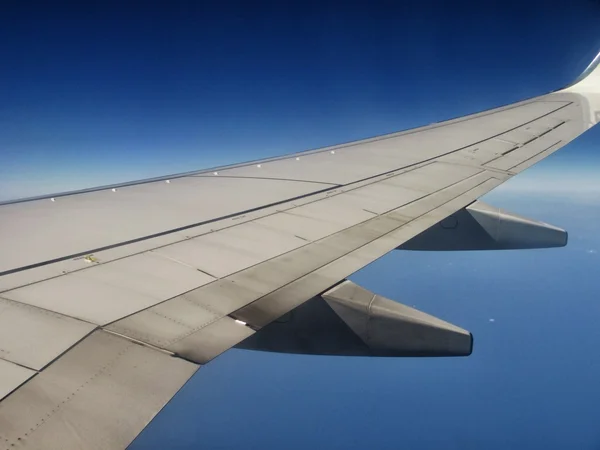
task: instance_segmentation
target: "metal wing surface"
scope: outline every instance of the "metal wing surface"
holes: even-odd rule
[[[481,196],[570,142],[600,120],[600,73],[598,56],[578,81],[565,89],[515,104],[429,126],[342,145],[244,164],[1,204],[0,213],[0,448],[101,448],[125,448],[199,367],[256,333],[281,316],[331,288],[361,268],[473,204]]]

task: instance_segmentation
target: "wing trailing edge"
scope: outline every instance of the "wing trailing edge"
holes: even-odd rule
[[[569,90],[579,92],[600,92],[600,51],[582,73],[571,83],[564,88],[564,90]]]
[[[596,56],[579,77],[575,79],[572,83],[563,89],[556,92],[559,93],[572,93],[580,95],[583,99],[589,112],[587,127],[589,128],[600,122],[600,52]]]

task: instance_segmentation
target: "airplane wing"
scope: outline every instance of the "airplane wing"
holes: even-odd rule
[[[600,54],[577,81],[564,89],[504,107],[416,129],[282,157],[147,180],[0,204],[0,448],[66,449],[126,447],[197,370],[230,347],[301,353],[387,355],[469,355],[472,347],[472,335],[458,327],[372,293],[345,280],[351,274],[396,248],[427,250],[533,248],[566,245],[566,231],[479,203],[478,198],[570,142],[600,121]]]

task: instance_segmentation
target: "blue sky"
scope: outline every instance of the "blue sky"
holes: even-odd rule
[[[343,7],[333,2],[270,3],[222,2],[149,2],[137,8],[109,2],[34,8],[35,3],[7,2],[0,16],[0,59],[2,66],[0,97],[0,200],[153,176],[324,146],[417,126],[508,103],[553,90],[568,83],[582,71],[600,47],[597,28],[600,6],[588,0],[551,8],[547,2],[485,2],[475,6],[462,2],[423,1],[396,6],[389,2],[345,2]],[[582,148],[560,163],[574,165],[591,158],[599,164],[600,156],[590,148]]]
[[[583,70],[600,49],[600,3],[584,0],[575,2],[439,2],[303,2],[299,3],[197,2],[147,2],[138,7],[109,2],[45,6],[11,0],[3,4],[0,14],[0,200],[155,176],[314,148],[427,124],[532,97],[566,85]],[[600,220],[600,133],[600,126],[486,197],[486,201],[569,229],[568,248],[525,252],[443,253],[395,252],[361,271],[352,279],[382,294],[405,302],[471,330],[475,336],[475,354],[461,359],[376,359],[303,357],[231,350],[201,370],[135,443],[132,448],[428,448],[599,448],[600,363],[597,354],[600,286],[597,280],[600,245],[595,226]]]

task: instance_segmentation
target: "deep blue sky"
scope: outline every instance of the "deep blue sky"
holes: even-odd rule
[[[555,89],[574,79],[600,49],[600,4],[587,0],[572,2],[463,2],[417,1],[400,6],[392,2],[296,2],[137,2],[138,7],[108,2],[37,3],[6,0],[0,8],[0,200],[152,176],[328,145],[425,124],[508,103]]]
[[[342,3],[234,2],[140,2],[139,7],[107,2],[45,6],[7,0],[0,7],[0,200],[135,179],[318,147],[426,124],[542,94],[567,84],[583,70],[600,49],[600,3],[591,1],[557,2],[413,2],[399,7],[395,2]],[[571,241],[566,249],[498,253],[393,253],[356,274],[353,279],[382,294],[406,302],[471,330],[475,336],[475,354],[461,359],[380,359],[304,357],[231,351],[201,370],[136,442],[133,448],[406,448],[413,449],[600,448],[600,403],[598,342],[600,240],[595,229],[600,221],[600,129],[595,129],[488,197],[495,204],[569,229]]]

